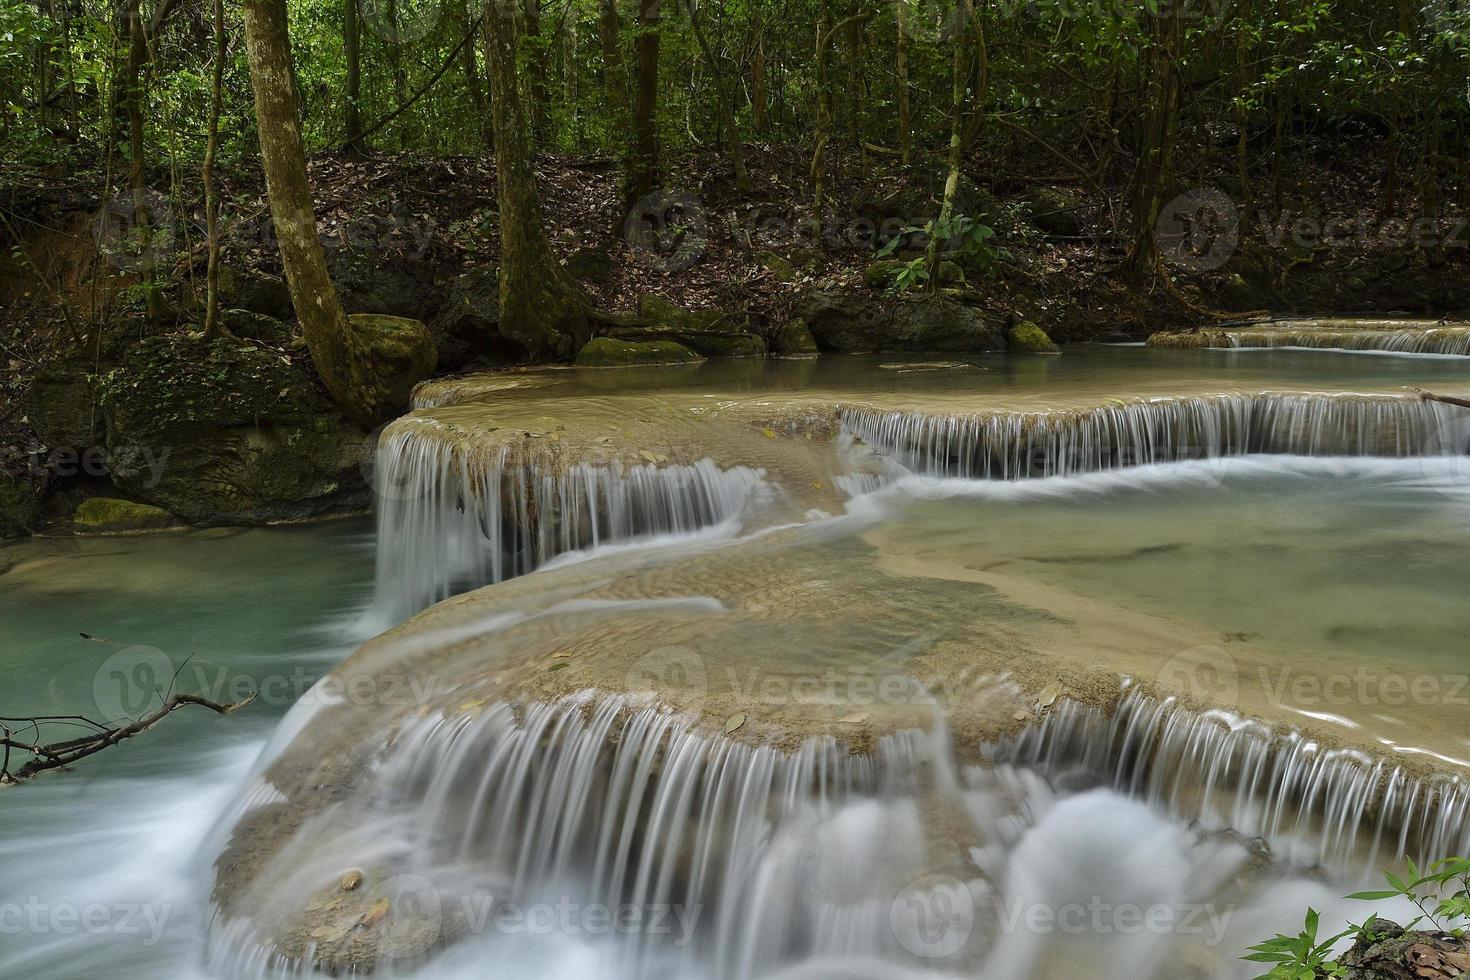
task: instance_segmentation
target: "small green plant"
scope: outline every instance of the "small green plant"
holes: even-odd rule
[[[901,234],[889,240],[877,253],[877,258],[886,258],[894,253],[904,242],[908,235],[922,232],[928,238],[936,238],[943,243],[945,256],[952,256],[971,268],[988,275],[995,269],[1004,253],[990,242],[995,234],[994,229],[964,214],[955,214],[944,220],[926,222],[923,226],[912,226],[904,228]],[[923,285],[929,277],[926,259],[921,257],[910,261],[892,273],[890,292],[902,292]]]
[[[1252,952],[1242,958],[1249,961],[1276,964],[1269,972],[1260,976],[1255,980],[1318,980],[1322,978],[1339,978],[1345,975],[1345,968],[1331,961],[1333,948],[1338,941],[1357,932],[1359,927],[1354,927],[1325,939],[1318,939],[1319,913],[1309,907],[1302,932],[1295,936],[1279,934],[1274,938],[1249,948]]]
[[[1422,874],[1411,858],[1406,861],[1410,876],[1408,882],[1389,872],[1383,872],[1390,889],[1357,892],[1347,897],[1358,900],[1375,901],[1399,897],[1407,898],[1422,914],[1404,927],[1410,929],[1427,920],[1439,931],[1463,937],[1470,918],[1470,858],[1451,857],[1432,864],[1428,874]],[[1427,885],[1433,888],[1421,892]]]

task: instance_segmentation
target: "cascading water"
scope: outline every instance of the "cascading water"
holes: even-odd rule
[[[842,414],[843,431],[912,471],[923,475],[1008,480],[1084,473],[1131,466],[1255,453],[1402,457],[1463,454],[1470,448],[1470,417],[1455,407],[1414,398],[1384,396],[1265,393],[1165,399],[1104,406],[1078,412],[1001,412],[967,415],[943,415],[920,412],[849,409]]]
[[[389,625],[432,603],[473,588],[525,574],[558,555],[636,537],[684,533],[736,523],[755,499],[772,491],[761,470],[740,466],[723,469],[708,459],[685,465],[579,463],[561,469],[502,445],[480,453],[443,438],[435,427],[407,421],[386,429],[377,449],[374,478],[379,497],[377,569],[374,612]]]
[[[1424,866],[1470,848],[1470,786],[1459,780],[1420,777],[1355,750],[1328,748],[1294,733],[1276,734],[1267,726],[1220,711],[1192,712],[1174,702],[1131,691],[1112,713],[1080,703],[1060,704],[1039,723],[987,749],[994,761],[1037,769],[1070,786],[1104,785],[1147,803],[1170,816],[1207,828],[1260,838],[1272,847],[1273,858],[1290,866],[1372,874],[1380,862],[1415,856]]]
[[[1150,338],[1151,346],[1241,349],[1276,349],[1283,348],[1461,356],[1470,356],[1470,327],[1433,327],[1409,329],[1298,329],[1274,328],[1235,330],[1204,330],[1187,333],[1163,333]]]

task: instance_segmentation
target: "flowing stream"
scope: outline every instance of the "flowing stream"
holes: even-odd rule
[[[728,364],[654,372],[542,372],[435,387],[380,442],[377,528],[353,520],[304,528],[25,542],[0,550],[0,714],[137,714],[160,685],[258,701],[231,718],[184,713],[100,758],[0,794],[0,977],[236,978],[361,969],[431,978],[875,978],[1254,977],[1239,952],[1320,908],[1328,930],[1368,910],[1341,897],[1405,855],[1428,860],[1470,848],[1463,597],[1470,588],[1469,413],[1404,396],[1405,385],[1463,393],[1462,369],[1449,359],[1324,359],[1313,353],[1087,348],[1056,358],[981,358],[961,364],[876,359]],[[435,602],[454,596],[347,660],[358,644]]]

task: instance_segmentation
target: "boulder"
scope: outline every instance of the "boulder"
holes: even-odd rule
[[[363,438],[322,392],[309,366],[290,363],[279,354],[227,339],[153,337],[136,344],[119,368],[100,378],[109,472],[115,486],[128,496],[166,509],[192,525],[253,524],[365,509],[370,496],[360,468]]]
[[[909,261],[898,259],[882,259],[870,263],[865,272],[865,279],[868,285],[876,289],[887,289],[894,285],[894,281],[899,271],[908,265]],[[940,285],[959,285],[965,281],[964,272],[958,264],[949,260],[940,260],[938,271]]]
[[[35,374],[23,402],[26,415],[41,442],[50,449],[62,447],[82,449],[101,445],[102,414],[99,407],[97,380],[93,363],[82,358],[67,358],[53,364],[44,366]]]
[[[435,283],[433,272],[428,263],[415,263],[402,258],[386,262],[376,250],[355,251],[346,245],[327,250],[327,266],[346,313],[375,313],[426,321],[436,314],[442,302],[444,291],[442,286]]]
[[[1073,191],[1052,187],[1043,187],[1036,190],[1027,198],[1026,205],[1030,218],[1035,225],[1048,234],[1064,237],[1076,237],[1087,233],[1086,199]]]
[[[588,342],[577,354],[575,364],[579,367],[621,367],[688,363],[701,360],[700,356],[685,346],[671,340],[658,340],[646,342],[625,341],[610,337],[600,337]]]
[[[31,533],[41,522],[42,503],[46,490],[46,481],[0,466],[0,538]]]
[[[806,356],[818,354],[818,345],[805,321],[800,319],[792,319],[778,329],[771,342],[771,352],[779,356]]]
[[[507,345],[500,337],[499,316],[498,267],[490,264],[465,270],[448,284],[440,309],[429,325],[437,346],[440,369],[457,371],[488,354],[492,364],[512,363],[524,359],[524,349],[518,345]]]
[[[154,506],[133,501],[102,497],[93,497],[82,502],[73,515],[73,523],[81,530],[99,532],[117,532],[158,529],[178,525],[176,519],[166,511]]]
[[[759,250],[754,253],[756,259],[772,276],[778,282],[784,284],[794,283],[800,275],[798,268],[792,261],[771,250]]]
[[[645,325],[634,327],[619,327],[612,330],[612,336],[625,340],[644,343],[663,340],[672,341],[707,357],[741,357],[764,356],[766,349],[765,340],[750,332],[748,313],[713,310],[686,311],[659,294],[645,294],[640,301],[640,316]]]
[[[796,313],[805,321],[820,349],[845,353],[894,352],[957,352],[995,350],[1003,348],[1005,340],[999,328],[973,309],[941,293],[922,293],[886,300],[877,299],[868,294],[816,291],[800,300]]]
[[[1061,350],[1044,331],[1031,320],[1025,320],[1012,327],[1007,335],[1008,349],[1016,352],[1057,353]]]
[[[383,396],[384,403],[396,407],[408,407],[414,387],[433,373],[438,362],[435,342],[426,326],[418,320],[382,314],[362,313],[348,315],[348,322],[357,343],[365,349],[376,386]]]
[[[222,308],[240,309],[282,320],[294,319],[294,310],[288,287],[281,277],[266,274],[242,272],[225,267],[220,270],[220,299]],[[197,304],[202,306],[204,299],[201,293]]]

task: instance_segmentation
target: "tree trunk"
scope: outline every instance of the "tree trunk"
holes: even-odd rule
[[[908,27],[908,0],[897,0],[895,7],[897,27],[896,52],[896,99],[898,115],[898,140],[901,167],[908,168],[911,162],[912,127],[910,101],[910,87],[908,53],[909,42]]]
[[[587,298],[554,256],[544,228],[532,162],[530,136],[517,82],[517,27],[514,12],[501,3],[487,5],[485,19],[497,177],[497,193],[501,239],[501,262],[499,273],[500,329],[504,336],[521,344],[531,358],[570,358],[590,337]]]
[[[144,93],[144,68],[148,60],[148,44],[140,4],[134,1],[126,12],[129,42],[122,104],[128,124],[133,228],[140,254],[139,271],[145,291],[146,310],[149,321],[158,322],[166,317],[157,275],[152,226],[147,199],[145,156],[145,126],[142,104]]]
[[[951,112],[951,130],[947,159],[947,173],[939,216],[931,228],[926,246],[925,265],[929,275],[928,287],[936,291],[940,285],[939,248],[941,238],[949,238],[949,225],[953,219],[967,134],[966,117],[968,104],[967,93],[970,74],[970,49],[973,17],[969,0],[956,0],[955,15],[957,34],[953,41]],[[984,98],[983,92],[977,92],[977,101]]]
[[[243,8],[250,73],[253,86],[262,160],[273,222],[291,297],[311,358],[329,393],[350,417],[369,428],[392,406],[384,406],[368,376],[366,360],[359,352],[329,273],[318,234],[306,173],[304,151],[292,72],[285,0],[244,0]]]
[[[700,24],[693,0],[684,0],[686,11],[698,46],[710,70],[716,91],[719,119],[733,171],[737,190],[743,193],[751,189],[751,180],[744,158],[744,151],[735,122],[733,107],[734,94],[727,85],[726,76],[722,70]]]
[[[632,165],[628,177],[628,194],[630,201],[635,201],[653,192],[660,184],[657,124],[657,95],[660,39],[659,34],[660,0],[639,0],[638,36],[635,47],[637,58],[637,88],[633,127]]]
[[[207,241],[206,294],[204,332],[207,337],[220,337],[228,333],[219,320],[219,289],[220,238],[218,226],[219,198],[214,172],[218,143],[224,65],[227,49],[223,0],[212,0],[212,13],[215,47],[211,84],[211,95],[207,145],[202,170],[205,199]]]
[[[818,14],[814,63],[815,67],[816,105],[813,139],[814,145],[810,173],[813,190],[813,217],[820,225],[825,208],[826,152],[832,129],[832,105],[828,73],[828,50],[832,28],[831,0],[818,0]]]
[[[600,0],[598,29],[603,58],[604,78],[604,97],[610,125],[612,142],[627,174],[633,139],[631,109],[631,86],[622,50],[621,23],[615,0]]]
[[[360,155],[365,153],[361,112],[360,21],[358,0],[343,0],[343,20],[344,56],[346,64],[345,103],[346,145],[350,152]]]
[[[1124,265],[1126,279],[1135,286],[1141,286],[1153,276],[1158,264],[1157,224],[1166,190],[1172,180],[1174,139],[1179,116],[1180,86],[1177,57],[1181,22],[1173,7],[1149,18],[1152,36],[1149,44],[1148,75],[1144,89],[1150,103],[1145,108],[1144,138],[1135,179],[1132,205],[1133,241]]]
[[[764,41],[764,26],[758,28],[759,32],[752,61],[752,88],[751,92],[752,114],[752,130],[758,138],[766,134],[768,126],[767,64]]]

